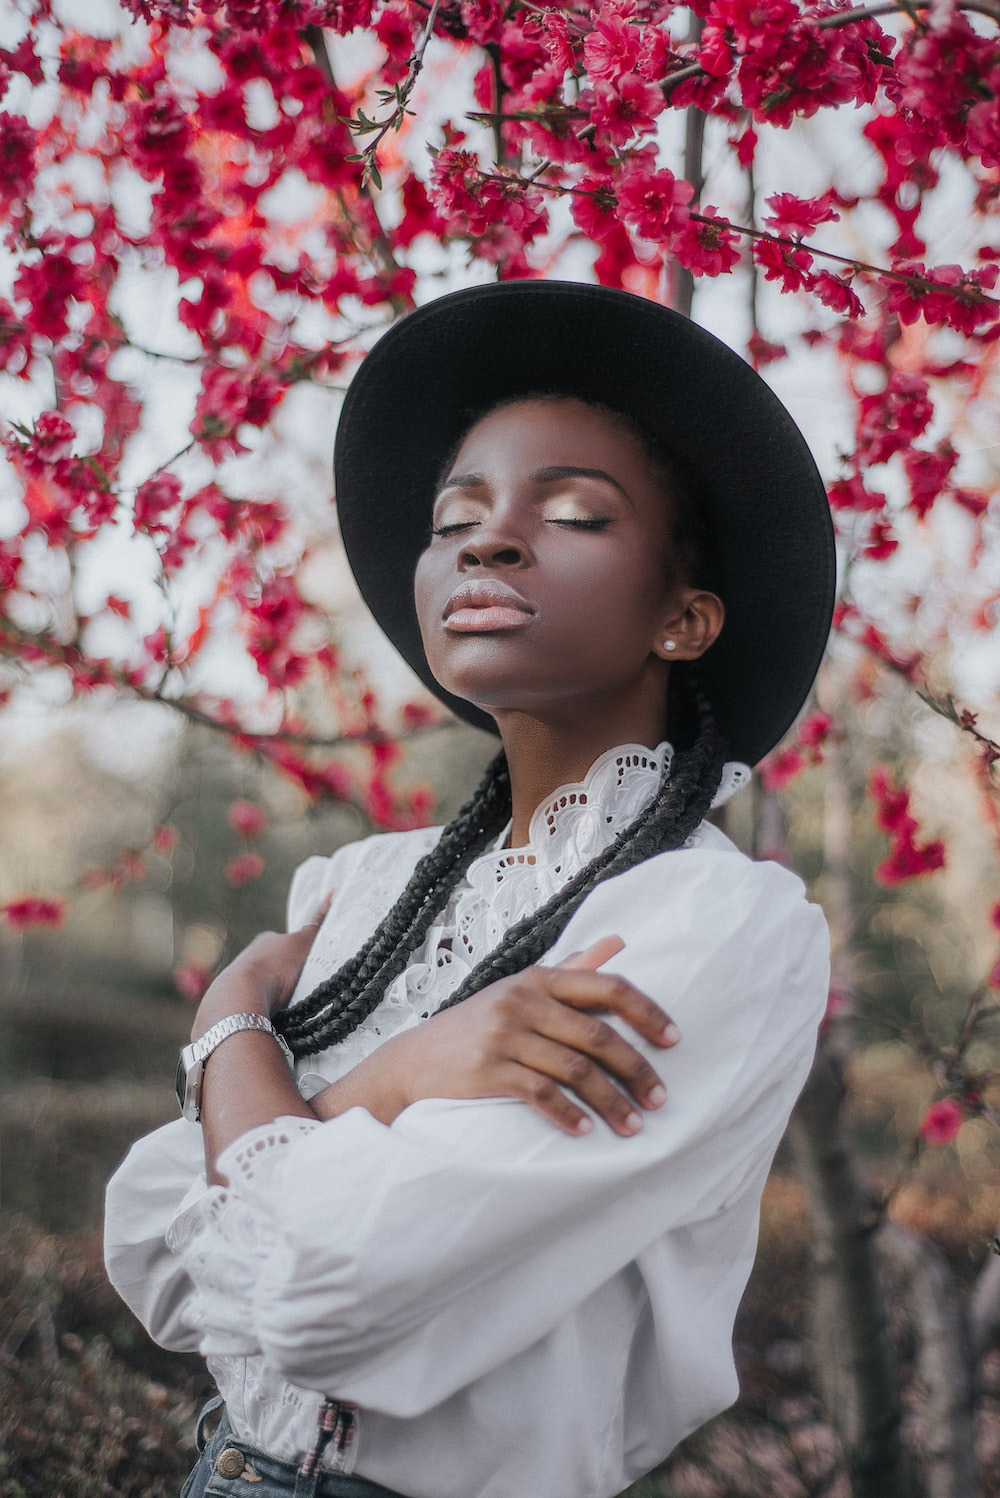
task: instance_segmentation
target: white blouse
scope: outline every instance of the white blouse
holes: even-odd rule
[[[737,1397],[731,1330],[755,1251],[759,1199],[774,1150],[808,1070],[828,988],[826,925],[795,876],[774,864],[750,862],[716,829],[704,823],[683,849],[659,855],[594,889],[544,960],[552,964],[614,932],[626,946],[604,969],[621,972],[664,1007],[682,1031],[678,1046],[664,1053],[612,1020],[663,1077],[669,1099],[628,1139],[599,1122],[588,1136],[568,1137],[518,1100],[421,1100],[385,1127],[360,1107],[323,1123],[286,1117],[242,1136],[219,1159],[228,1188],[205,1186],[200,1126],[178,1119],[134,1146],[107,1189],[106,1252],[111,1281],[161,1345],[205,1353],[239,1436],[295,1462],[313,1442],[317,1409],[324,1394],[359,1406],[349,1446],[326,1451],[327,1466],[357,1473],[414,1498],[609,1498],[661,1461],[678,1441]],[[583,782],[561,788],[533,816],[528,847],[482,854],[381,1006],[343,1043],[297,1064],[304,1096],[345,1074],[384,1040],[428,1017],[510,924],[536,908],[619,831],[653,794],[668,747],[625,746],[601,756]],[[334,896],[295,993],[300,998],[360,947],[438,835],[433,829],[374,837],[303,864],[293,880],[288,920],[299,927],[329,891]],[[745,766],[730,766],[720,800],[747,778]]]

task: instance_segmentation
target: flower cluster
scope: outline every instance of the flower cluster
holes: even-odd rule
[[[989,243],[1000,162],[1000,53],[994,21],[959,4],[881,24],[838,0],[697,0],[697,25],[670,0],[603,0],[582,9],[449,0],[435,8],[404,0],[128,0],[137,23],[126,41],[56,27],[47,0],[23,0],[30,23],[0,54],[0,232],[9,273],[0,288],[0,381],[16,381],[35,418],[1,432],[20,503],[0,534],[0,624],[4,651],[26,670],[60,670],[73,691],[175,696],[237,735],[251,717],[221,690],[200,695],[217,631],[242,645],[267,698],[259,721],[282,726],[279,737],[243,739],[311,794],[350,798],[387,823],[421,815],[421,794],[400,798],[383,749],[359,773],[314,759],[288,737],[313,729],[317,680],[344,736],[379,732],[361,686],[342,676],[328,623],[307,599],[308,535],[293,489],[262,493],[255,466],[301,395],[321,399],[344,381],[376,330],[414,305],[418,270],[450,278],[465,258],[496,277],[580,274],[658,298],[679,300],[710,278],[741,277],[736,299],[755,308],[747,355],[762,370],[804,344],[827,348],[844,380],[856,421],[829,496],[854,564],[877,565],[906,545],[913,516],[932,528],[943,499],[961,508],[972,547],[985,545],[990,496],[950,418],[963,404],[988,406],[1000,332],[997,249]],[[770,180],[758,145],[768,133],[836,108],[838,129],[856,131],[874,168],[865,183]],[[965,173],[976,252],[936,254],[925,208],[947,174]],[[148,445],[158,417],[138,372],[153,358],[178,372],[180,455]],[[883,662],[917,683],[926,669],[919,644],[900,646],[849,602],[836,623]],[[777,787],[820,758],[830,723],[816,713],[763,770]],[[88,549],[109,540],[104,554],[129,558],[82,614],[51,579],[88,574]],[[133,289],[147,283],[176,304],[175,334],[145,354]],[[421,112],[451,63],[448,118],[427,129]],[[912,838],[893,842],[891,877],[931,856]],[[376,62],[365,75],[336,38],[363,32]],[[162,606],[156,618],[131,578],[132,559],[153,578]],[[781,343],[767,323],[779,292],[787,309]],[[365,173],[365,145],[377,137],[378,178]],[[246,848],[233,876],[252,878],[257,852]],[[695,121],[705,126],[706,149],[691,154]],[[975,600],[984,629],[993,605]],[[871,240],[871,263],[853,258]]]
[[[869,778],[868,791],[875,805],[876,824],[891,837],[889,854],[875,869],[876,878],[883,884],[891,886],[943,867],[945,862],[944,844],[939,839],[918,845],[917,838],[919,827],[910,810],[910,794],[905,788],[893,785],[888,769],[880,766],[874,769]]]

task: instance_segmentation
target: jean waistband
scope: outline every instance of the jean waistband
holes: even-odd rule
[[[323,1471],[310,1479],[303,1479],[295,1463],[281,1460],[233,1434],[227,1413],[223,1413],[221,1423],[202,1453],[201,1462],[206,1469],[205,1498],[274,1498],[285,1498],[289,1495],[313,1498],[405,1498],[405,1496],[358,1475]]]

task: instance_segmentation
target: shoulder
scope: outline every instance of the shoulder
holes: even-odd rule
[[[618,968],[645,992],[678,994],[681,990],[713,995],[713,1004],[753,993],[762,998],[777,991],[800,991],[808,1009],[822,1013],[828,986],[829,937],[823,911],[809,900],[800,877],[774,862],[751,860],[715,829],[695,845],[658,855],[595,888],[569,924],[546,960],[558,961],[609,934],[621,935],[626,947],[606,970]]]
[[[294,930],[312,916],[326,897],[341,890],[358,878],[384,878],[402,888],[416,864],[438,841],[442,828],[436,826],[407,831],[380,833],[342,846],[329,856],[315,855],[305,860],[293,873],[288,898],[288,927]]]
[[[617,901],[636,898],[644,910],[651,901],[664,916],[672,909],[698,909],[714,920],[725,917],[738,920],[744,912],[763,903],[776,903],[779,910],[792,911],[810,907],[802,879],[792,870],[771,860],[754,860],[740,850],[728,837],[712,824],[703,823],[686,847],[656,855],[595,889],[595,896],[605,889],[607,897]]]

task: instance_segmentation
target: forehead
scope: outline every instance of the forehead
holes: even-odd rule
[[[452,470],[461,458],[463,468],[471,458],[502,462],[504,466],[529,468],[559,464],[604,468],[620,479],[619,469],[636,478],[653,479],[652,467],[636,437],[616,415],[572,397],[530,398],[509,403],[490,412],[473,424],[459,445]]]

